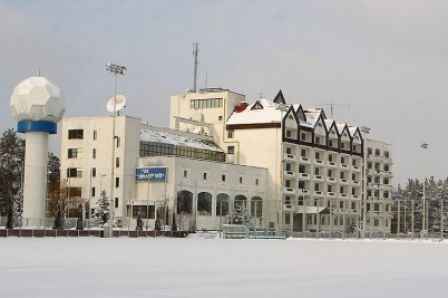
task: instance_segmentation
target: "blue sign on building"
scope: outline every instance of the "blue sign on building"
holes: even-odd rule
[[[167,180],[167,168],[165,167],[149,167],[145,168],[136,168],[136,181],[139,182],[166,182]]]

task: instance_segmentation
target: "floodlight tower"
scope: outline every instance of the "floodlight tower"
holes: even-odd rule
[[[48,151],[48,134],[56,134],[57,130],[57,124],[61,119],[65,111],[65,101],[62,93],[60,89],[45,77],[31,77],[17,84],[12,93],[10,103],[10,108],[13,116],[18,122],[17,131],[25,134],[26,145],[25,152],[25,172],[23,194],[23,218],[31,220],[31,223],[37,223],[46,216],[45,204],[46,200]]]
[[[116,133],[115,128],[116,124],[117,104],[117,75],[124,75],[124,71],[128,70],[125,66],[115,65],[117,64],[106,63],[106,70],[114,74],[114,96],[112,101],[113,111],[112,138],[112,149],[111,170],[111,174],[110,197],[110,206],[111,214],[109,220],[111,227],[114,223],[115,206],[114,201],[114,195],[115,165],[115,155]]]

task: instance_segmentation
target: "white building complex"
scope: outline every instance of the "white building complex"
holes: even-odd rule
[[[321,232],[390,231],[392,163],[390,145],[365,138],[359,127],[327,118],[323,108],[306,109],[298,104],[287,104],[280,90],[274,100],[260,99],[252,103],[245,103],[245,96],[225,89],[217,88],[179,94],[171,97],[170,128],[155,127],[130,116],[118,116],[116,120],[114,172],[111,168],[112,152],[112,117],[84,118],[67,118],[62,121],[61,164],[61,178],[67,181],[71,199],[89,206],[90,213],[94,213],[101,190],[110,193],[112,180],[114,216],[118,226],[134,225],[138,213],[148,219],[149,227],[153,228],[158,220],[171,226],[175,222],[178,228],[192,230],[196,229],[219,230],[224,223],[237,222],[243,213],[244,222],[252,227],[283,229],[292,232]]]

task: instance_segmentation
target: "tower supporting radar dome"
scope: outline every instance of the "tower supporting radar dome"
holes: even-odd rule
[[[32,225],[40,224],[40,220],[46,218],[46,203],[48,151],[48,134],[56,134],[57,130],[57,124],[61,119],[65,111],[65,102],[61,90],[45,77],[31,77],[17,84],[11,96],[10,107],[13,116],[18,122],[17,131],[25,134],[26,147],[25,152],[25,169],[23,193],[23,213],[22,218]]]

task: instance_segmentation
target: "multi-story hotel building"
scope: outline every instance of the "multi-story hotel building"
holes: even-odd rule
[[[119,224],[134,223],[135,210],[139,210],[152,220],[163,218],[170,225],[176,216],[188,217],[197,229],[220,229],[223,223],[232,222],[232,213],[242,201],[255,226],[278,228],[294,232],[333,231],[348,232],[361,231],[384,231],[390,229],[391,164],[390,145],[366,139],[359,127],[328,118],[322,108],[306,109],[298,104],[287,104],[281,92],[272,100],[259,99],[251,103],[245,102],[245,96],[226,89],[214,88],[170,96],[170,129],[151,126],[137,118],[122,116],[117,117],[114,166],[115,174],[111,178],[112,142],[112,117],[86,118],[69,118],[62,121],[61,163],[62,167],[61,175],[73,192],[90,203],[90,209],[94,209],[100,191],[112,189],[114,213]],[[162,183],[138,179],[139,168],[166,168],[167,179]],[[163,215],[158,215],[158,204],[163,206]],[[376,156],[376,149],[380,150],[380,156]]]

